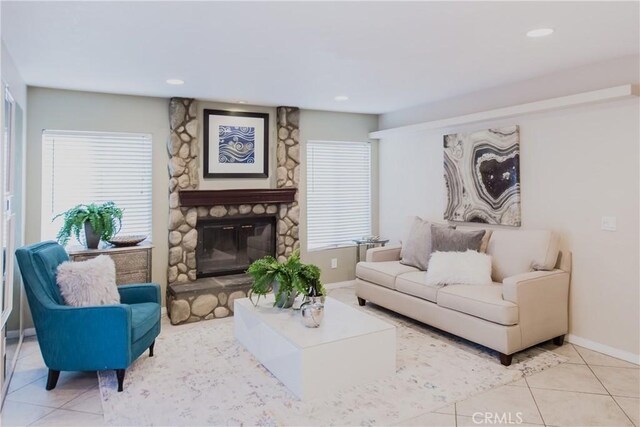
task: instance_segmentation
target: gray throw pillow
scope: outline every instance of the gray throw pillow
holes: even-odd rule
[[[432,249],[432,228],[449,228],[444,225],[432,224],[418,217],[415,217],[407,238],[403,243],[401,253],[401,263],[407,265],[415,267],[425,271],[427,270],[429,260]]]
[[[445,252],[464,252],[469,249],[479,251],[481,247],[485,234],[485,230],[471,231],[464,231],[434,226],[432,224],[431,231],[431,251],[434,252],[438,251]]]

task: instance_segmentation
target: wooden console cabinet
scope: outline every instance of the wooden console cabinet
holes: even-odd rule
[[[67,251],[71,260],[76,261],[81,261],[91,259],[103,254],[108,255],[113,259],[116,269],[116,284],[119,285],[151,282],[151,276],[152,254],[153,245],[144,243],[136,246],[126,247],[112,247],[99,249],[71,248]]]

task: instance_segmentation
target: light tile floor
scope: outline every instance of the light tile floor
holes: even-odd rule
[[[403,426],[467,426],[513,424],[524,426],[639,426],[640,400],[640,369],[636,365],[567,343],[560,348],[550,343],[541,346],[568,358],[568,362],[525,378],[510,384],[489,390],[465,400],[403,422]],[[29,338],[23,345],[2,413],[0,426],[97,426],[103,424],[102,407],[95,373],[62,372],[56,389],[45,391],[46,369],[35,338]],[[172,328],[164,318],[163,328]]]

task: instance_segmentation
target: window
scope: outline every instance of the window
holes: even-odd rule
[[[152,170],[152,140],[149,134],[99,132],[57,131],[44,130],[43,135],[42,216],[42,230],[41,234],[43,239],[54,239],[62,224],[62,217],[52,222],[54,216],[78,204],[114,202],[123,210],[122,234],[142,234],[151,237],[152,223],[152,200],[151,196]],[[71,245],[79,243],[72,240]]]
[[[355,142],[308,141],[307,148],[307,208],[308,250],[347,245],[353,244],[352,240],[371,234],[371,148],[369,143]]]

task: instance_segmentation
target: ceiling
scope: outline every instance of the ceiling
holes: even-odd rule
[[[371,113],[383,113],[626,55],[639,55],[639,2],[208,2],[2,2],[2,38],[27,84],[35,86],[164,97],[177,96],[264,105],[294,105],[304,108]],[[534,39],[524,36],[527,30],[548,26],[556,29],[552,36]],[[170,86],[164,82],[172,77],[186,81],[183,86]],[[336,95],[348,95],[349,101],[335,102]]]

